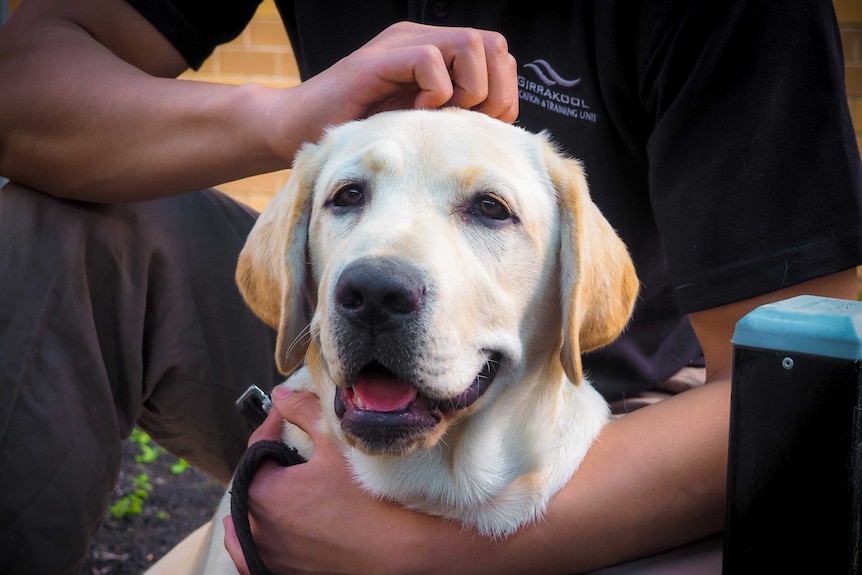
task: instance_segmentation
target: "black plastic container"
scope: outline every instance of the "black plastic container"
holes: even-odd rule
[[[862,303],[811,296],[802,296],[758,308],[739,321],[733,338],[734,354],[728,471],[728,495],[723,564],[724,574],[775,573],[859,574],[862,551]]]

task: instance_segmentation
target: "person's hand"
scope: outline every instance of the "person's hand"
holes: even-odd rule
[[[255,541],[264,560],[273,573],[406,573],[435,564],[445,566],[445,558],[422,555],[435,546],[429,537],[439,534],[460,534],[460,528],[436,518],[408,511],[394,504],[373,498],[354,482],[339,447],[317,428],[321,405],[312,393],[290,391],[280,385],[273,392],[273,409],[268,418],[251,437],[249,443],[267,439],[280,439],[284,417],[311,435],[317,450],[307,463],[286,468],[274,464],[262,465],[249,489],[249,507]],[[224,518],[226,547],[240,572],[247,575],[248,571],[230,516]]]
[[[367,117],[382,111],[417,108],[428,109],[450,106],[472,109],[507,122],[516,121],[518,114],[517,66],[504,37],[499,33],[468,28],[436,27],[406,22],[390,26],[366,44],[324,71],[293,89],[279,91],[282,97],[269,102],[274,107],[263,115],[277,140],[270,144],[282,158],[292,159],[297,140],[316,141],[325,127]],[[291,111],[302,110],[299,119]]]
[[[407,22],[402,22],[389,27],[361,48],[334,65],[330,70],[332,76],[347,92],[342,99],[356,106],[354,114],[359,118],[383,110],[407,108],[433,108],[451,106],[473,109],[508,122],[514,121],[518,113],[516,63],[503,36],[495,32],[466,28],[435,27]]]

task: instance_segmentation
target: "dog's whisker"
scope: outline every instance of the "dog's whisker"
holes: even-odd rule
[[[308,323],[296,336],[293,340],[288,347],[288,355],[292,353],[297,346],[304,345],[311,341],[311,327]]]

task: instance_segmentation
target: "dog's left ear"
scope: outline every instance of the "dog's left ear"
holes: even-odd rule
[[[561,217],[560,244],[561,291],[564,318],[561,360],[565,373],[571,382],[578,384],[582,378],[581,353],[606,345],[618,337],[629,321],[639,288],[639,283],[631,258],[625,245],[591,199],[583,169],[578,161],[561,155],[551,144],[546,143],[544,154],[545,165],[558,196]]]
[[[254,313],[278,331],[275,358],[279,370],[287,375],[302,364],[310,342],[308,331],[310,312],[306,297],[308,233],[314,183],[317,176],[317,145],[306,144],[297,155],[288,183],[271,201],[257,220],[240,254],[236,272],[236,280],[241,293]]]

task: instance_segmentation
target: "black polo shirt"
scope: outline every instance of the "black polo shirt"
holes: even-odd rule
[[[830,0],[753,1],[749,0],[578,0],[565,2],[276,0],[304,78],[314,75],[369,40],[389,24],[402,20],[490,29],[503,32],[518,63],[520,125],[532,131],[548,130],[564,150],[583,161],[595,201],[629,246],[643,287],[631,326],[617,342],[584,358],[589,375],[609,400],[634,394],[667,378],[682,367],[701,361],[699,346],[684,314],[745,299],[862,264],[862,169],[847,106],[839,32]],[[217,44],[238,34],[254,12],[258,1],[128,0],[179,49],[193,68],[200,65]]]

